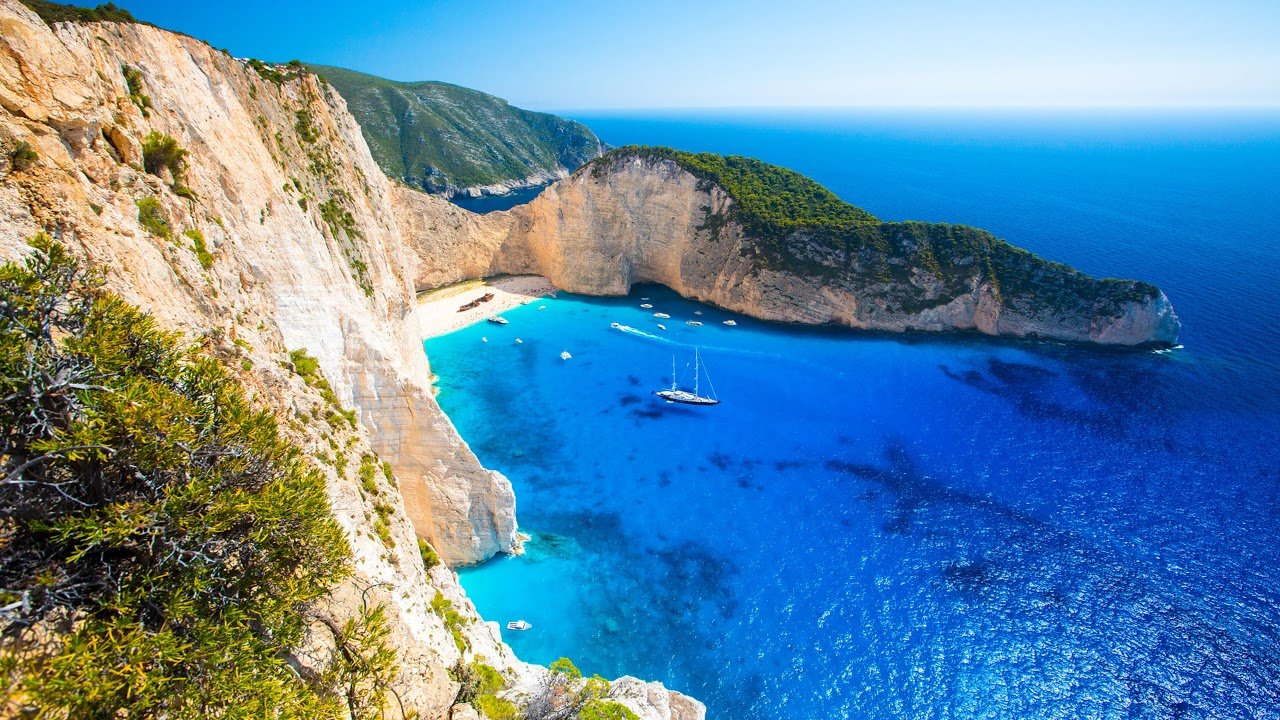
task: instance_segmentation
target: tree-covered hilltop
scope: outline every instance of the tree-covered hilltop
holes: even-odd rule
[[[518,184],[531,176],[554,173],[561,168],[572,171],[601,153],[600,140],[582,124],[553,115],[519,109],[494,96],[443,82],[397,82],[345,69],[325,66],[308,66],[341,93],[360,126],[375,160],[387,175],[428,191],[437,192],[504,183]]]
[[[987,282],[1001,302],[1018,310],[1039,313],[1058,310],[1100,316],[1117,316],[1126,303],[1157,298],[1159,289],[1141,281],[1093,278],[1063,264],[1046,260],[975,227],[942,223],[886,222],[847,202],[800,173],[751,158],[686,152],[663,147],[627,146],[610,151],[587,167],[599,178],[628,158],[673,162],[703,182],[720,188],[734,200],[725,217],[712,214],[710,206],[703,226],[717,233],[729,220],[743,226],[757,270],[784,270],[812,277],[852,281],[863,287],[882,287],[881,297],[895,308],[909,313],[940,306],[971,292],[973,279]]]
[[[665,147],[632,146],[613,149],[591,165],[596,176],[604,172],[617,158],[630,157],[673,161],[702,181],[721,186],[735,201],[734,220],[743,226],[751,236],[761,238],[779,238],[797,229],[811,228],[846,229],[879,221],[873,215],[846,202],[824,187],[800,173],[748,157],[686,152]]]
[[[100,22],[104,21],[133,23],[140,22],[127,10],[109,2],[91,8],[42,0],[20,0],[24,5],[35,12],[48,24],[59,22]]]

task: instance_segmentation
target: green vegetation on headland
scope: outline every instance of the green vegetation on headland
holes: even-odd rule
[[[431,192],[519,181],[540,173],[550,173],[561,167],[571,171],[598,155],[602,146],[594,134],[582,124],[552,115],[515,108],[495,96],[442,82],[397,82],[345,69],[325,66],[308,66],[337,90],[358,122],[374,158],[387,175]]]
[[[99,275],[80,266],[62,245],[39,235],[24,262],[0,264],[0,682],[4,717],[342,717],[382,705],[395,652],[386,645],[387,625],[380,608],[372,607],[332,630],[338,658],[318,677],[302,678],[287,661],[312,619],[307,608],[350,572],[350,549],[329,508],[324,479],[294,444],[283,436],[272,413],[254,406],[239,379],[214,356],[159,328],[153,319],[104,289]]]
[[[1080,313],[1099,317],[1118,316],[1126,303],[1147,301],[1159,296],[1157,287],[1140,281],[1095,278],[1018,248],[984,230],[962,225],[916,222],[884,222],[796,172],[751,158],[685,152],[662,147],[628,146],[612,150],[588,166],[593,176],[602,177],[628,158],[675,163],[705,184],[704,190],[716,185],[735,201],[723,217],[706,208],[707,217],[700,229],[709,230],[717,240],[727,221],[739,224],[750,242],[743,252],[752,256],[755,271],[778,270],[829,281],[849,281],[861,287],[876,287],[890,307],[908,313],[944,305],[960,296],[971,294],[973,281],[986,281],[1001,303],[1027,313]]]
[[[140,22],[128,11],[110,2],[91,8],[52,2],[45,0],[20,0],[24,5],[38,14],[46,23],[51,25],[57,22],[93,22],[106,21],[135,23]]]

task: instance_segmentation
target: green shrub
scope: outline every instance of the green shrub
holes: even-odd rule
[[[594,699],[587,702],[583,707],[578,716],[579,720],[640,720],[637,715],[627,707],[616,702],[602,699]]]
[[[295,129],[301,142],[309,144],[315,143],[319,138],[319,132],[312,119],[310,112],[305,109],[295,111],[296,122],[295,123]]]
[[[39,236],[22,264],[0,265],[0,485],[0,602],[7,605],[0,650],[0,680],[17,716],[41,717],[331,717],[339,710],[334,696],[300,678],[284,658],[301,641],[306,625],[303,610],[349,572],[349,551],[342,531],[331,516],[323,479],[307,464],[300,450],[281,436],[272,413],[253,406],[238,380],[219,361],[158,327],[152,318],[108,292],[58,244]],[[50,621],[76,617],[71,626]]]
[[[549,667],[552,673],[564,676],[573,679],[578,679],[582,677],[582,673],[570,659],[566,657],[562,657],[552,663]]]
[[[122,70],[131,102],[139,109],[144,118],[149,116],[149,111],[152,106],[151,98],[144,93],[142,75],[139,69],[127,65],[122,66]]]
[[[202,268],[208,271],[212,267],[214,260],[212,254],[208,251],[205,239],[200,230],[192,228],[184,231],[184,235],[192,241],[193,249]]]
[[[441,618],[452,636],[456,646],[460,652],[465,652],[469,645],[462,631],[464,620],[451,601],[443,595],[438,589],[430,604],[432,611]]]
[[[439,565],[442,561],[432,546],[425,540],[419,538],[417,541],[419,551],[424,563],[425,568],[429,570]]]
[[[484,717],[490,720],[519,720],[520,716],[515,705],[509,701],[493,695],[483,695],[474,699],[472,703],[474,708]]]
[[[262,78],[278,86],[284,82],[286,76],[273,66],[269,65],[258,59],[248,59],[247,66],[255,71]]]
[[[499,671],[479,658],[468,664],[459,659],[449,671],[451,678],[460,684],[459,690],[453,703],[468,703],[472,702],[481,695],[492,695],[504,689],[506,682]]]
[[[19,141],[15,146],[13,151],[9,155],[11,166],[14,171],[25,171],[37,162],[39,158],[38,154],[28,142],[24,141]]]
[[[167,168],[171,173],[175,186],[179,184],[186,171],[188,151],[181,147],[173,137],[152,130],[144,139],[142,146],[144,168],[148,173],[159,176],[162,170]]]
[[[138,222],[152,235],[166,239],[172,240],[172,232],[161,205],[158,199],[154,197],[148,197],[135,201],[138,208]]]
[[[390,631],[382,605],[371,608],[363,608],[358,616],[350,619],[338,630],[330,626],[336,645],[343,650],[335,655],[335,659],[321,680],[322,686],[338,688],[340,694],[345,700],[352,720],[374,719],[386,717],[383,712],[386,697],[397,674],[396,652],[388,645]]]

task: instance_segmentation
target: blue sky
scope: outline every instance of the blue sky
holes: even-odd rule
[[[710,2],[696,0],[631,2],[564,0],[409,2],[291,2],[116,0],[144,20],[189,33],[237,55],[284,61],[292,58],[343,66],[399,80],[443,80],[490,92],[527,108],[556,110],[707,107],[929,106],[974,107],[1280,106],[1280,0],[1069,0],[937,0]]]

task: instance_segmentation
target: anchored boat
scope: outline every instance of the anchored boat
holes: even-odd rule
[[[707,379],[710,390],[710,396],[701,396],[700,385],[700,376],[704,371],[700,361],[700,352],[695,347],[694,370],[694,388],[692,392],[679,388],[676,374],[675,359],[673,355],[672,384],[670,388],[654,392],[655,394],[670,403],[677,403],[695,405],[715,405],[720,404],[708,372]]]
[[[507,623],[507,629],[518,631],[525,631],[532,628],[532,624],[524,620],[516,620]]]

